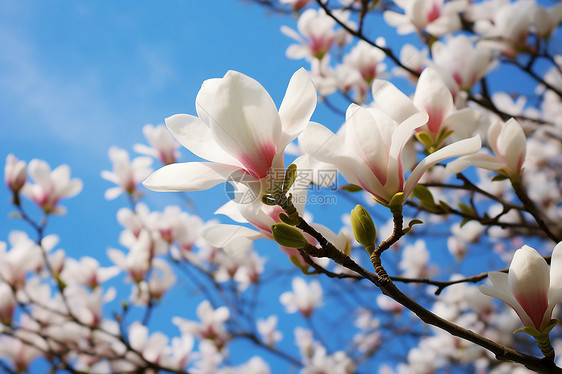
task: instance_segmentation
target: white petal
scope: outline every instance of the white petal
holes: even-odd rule
[[[300,68],[292,77],[288,86],[283,100],[279,110],[279,115],[283,129],[283,137],[278,144],[282,149],[300,134],[308,123],[315,109],[317,101],[317,94],[308,72],[304,68]]]
[[[420,76],[417,86],[413,102],[418,109],[426,111],[429,115],[429,120],[427,126],[432,134],[436,134],[440,129],[446,117],[455,110],[452,95],[449,89],[435,70],[431,68],[426,68]]]
[[[240,166],[241,164],[233,157],[224,151],[217,143],[213,137],[209,126],[200,119],[196,117],[185,114],[177,114],[170,117],[166,118],[165,122],[167,127],[179,143],[196,155],[204,159],[215,162],[220,163]]]
[[[275,104],[267,92],[256,80],[238,72],[230,71],[221,79],[212,79],[205,81],[196,98],[196,105],[199,116],[204,122],[209,124],[212,133],[218,144],[228,153],[240,161],[251,174],[259,179],[265,177],[271,166],[271,162],[277,151],[276,143],[281,135],[282,129],[281,122]]]
[[[385,80],[377,79],[373,82],[372,88],[373,102],[375,107],[385,112],[397,122],[400,123],[419,111],[417,110],[413,102],[403,93],[399,90],[391,83]]]
[[[218,224],[213,226],[212,226],[205,229],[202,234],[203,236],[211,246],[218,248],[223,248],[231,242],[242,238],[252,240],[264,238],[263,234],[259,233],[259,232],[243,226],[222,224]]]
[[[445,159],[460,156],[477,152],[481,147],[481,141],[479,135],[471,138],[458,141],[443,148],[429,155],[419,163],[409,176],[406,182],[404,190],[406,197],[410,194],[422,175],[432,166]]]
[[[193,162],[189,163],[177,163],[164,166],[156,171],[142,183],[147,188],[154,191],[198,191],[208,189],[220,183],[225,182],[232,173],[239,172],[240,168],[230,165],[200,162]]]

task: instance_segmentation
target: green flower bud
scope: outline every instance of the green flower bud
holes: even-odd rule
[[[355,238],[359,243],[365,247],[371,247],[374,245],[376,238],[376,229],[374,224],[369,214],[363,206],[357,205],[351,212],[351,223],[353,231]]]
[[[305,247],[309,244],[300,230],[292,226],[290,226],[284,223],[278,223],[271,226],[273,239],[279,244],[286,247],[292,248],[301,249]]]

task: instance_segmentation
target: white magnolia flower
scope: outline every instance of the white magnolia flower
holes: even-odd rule
[[[312,313],[322,302],[323,293],[319,282],[315,280],[308,284],[301,278],[293,278],[292,285],[293,291],[287,291],[280,296],[280,302],[285,306],[287,313],[294,313],[298,311],[304,316],[308,318]]]
[[[286,56],[292,59],[300,59],[305,58],[309,60],[316,59],[321,60],[337,41],[337,33],[334,29],[336,22],[322,10],[308,9],[299,16],[297,27],[299,31],[304,37],[292,29],[286,26],[281,26],[281,32],[297,41],[300,44],[293,44],[286,50]]]
[[[196,98],[196,107],[199,118],[181,113],[166,119],[166,124],[176,139],[185,147],[198,156],[211,162],[200,162],[178,163],[164,166],[151,175],[144,183],[147,188],[157,191],[186,191],[205,190],[228,180],[233,183],[239,182],[254,192],[255,198],[261,197],[261,193],[274,187],[276,175],[284,168],[283,154],[286,145],[296,138],[307,124],[316,106],[316,92],[306,71],[302,69],[295,73],[291,79],[279,112],[268,93],[258,82],[247,76],[231,70],[223,78],[206,80]]]
[[[489,277],[493,284],[494,288],[483,285],[479,288],[483,293],[501,300],[514,309],[525,327],[531,327],[541,332],[550,324],[554,307],[562,300],[562,243],[558,243],[553,250],[550,268],[542,256],[534,249],[525,245],[515,252],[508,273],[496,272],[489,273]]]
[[[317,160],[334,165],[349,182],[360,186],[383,204],[388,205],[396,194],[403,193],[402,202],[408,197],[423,174],[432,166],[445,159],[476,152],[481,146],[479,136],[462,140],[441,149],[428,156],[418,164],[406,180],[403,159],[403,150],[406,143],[416,130],[426,124],[429,118],[427,113],[416,112],[399,123],[379,109],[362,107],[352,104],[347,110],[345,127],[336,134],[320,124],[311,123],[299,137],[299,141],[304,151]]]
[[[432,45],[431,49],[433,60],[428,62],[430,66],[438,71],[455,96],[461,90],[470,91],[473,85],[483,77],[497,65],[497,60],[493,59],[493,54],[491,50],[479,44],[475,44],[465,35],[460,34],[456,36],[449,36],[445,38],[444,42],[437,41]]]
[[[117,184],[117,187],[110,188],[106,191],[104,196],[108,200],[114,199],[124,192],[135,198],[139,196],[137,185],[152,172],[151,165],[153,160],[148,157],[137,157],[131,162],[127,151],[116,147],[111,147],[109,151],[109,156],[113,165],[113,172],[105,170],[101,173],[102,178]]]
[[[225,346],[230,338],[224,324],[230,317],[230,313],[228,308],[224,306],[214,309],[208,300],[205,300],[197,306],[196,313],[200,320],[200,322],[186,320],[180,317],[173,317],[172,322],[179,328],[183,334],[191,334],[198,338],[212,341],[215,346],[219,349]]]
[[[282,339],[283,335],[280,331],[277,330],[277,324],[278,320],[275,315],[271,315],[266,319],[257,319],[257,328],[265,344],[269,346],[273,346]]]
[[[28,173],[35,184],[26,183],[21,190],[23,194],[32,200],[46,213],[61,214],[65,214],[65,208],[58,205],[59,199],[76,196],[82,189],[82,182],[78,179],[70,179],[70,168],[66,165],[61,165],[51,171],[50,167],[44,160],[32,159],[28,166]]]
[[[433,35],[438,36],[460,29],[462,25],[459,13],[465,10],[468,5],[468,1],[464,0],[454,0],[446,2],[443,0],[395,0],[396,5],[405,10],[403,14],[392,11],[385,11],[383,15],[386,22],[390,25],[396,27],[399,34],[406,34],[414,32],[421,32],[425,29],[429,33]]]
[[[473,165],[477,167],[495,171],[506,176],[511,177],[519,176],[522,172],[526,154],[526,137],[521,125],[514,119],[512,118],[504,123],[497,121],[489,128],[487,139],[489,146],[494,153],[494,155],[483,153],[472,154],[458,159],[448,164],[446,169],[450,173],[458,173],[469,165]]]
[[[143,127],[143,133],[145,137],[150,145],[150,147],[142,144],[137,144],[134,146],[134,150],[139,153],[154,157],[159,160],[165,165],[173,163],[179,158],[179,153],[178,149],[180,145],[175,140],[165,126],[161,124],[155,127],[152,125],[148,124]]]
[[[120,272],[119,268],[114,266],[110,267],[100,267],[99,262],[95,259],[91,257],[85,256],[78,261],[72,258],[68,258],[65,262],[61,275],[61,279],[68,284],[80,284],[91,288],[95,288],[102,283],[118,274]]]

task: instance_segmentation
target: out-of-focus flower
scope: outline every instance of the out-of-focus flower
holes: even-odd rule
[[[542,256],[534,249],[525,245],[516,251],[511,262],[508,273],[496,272],[489,273],[489,277],[495,287],[480,286],[480,290],[485,294],[501,300],[514,309],[524,326],[533,328],[542,333],[551,324],[552,312],[555,306],[562,301],[562,243],[558,243],[553,250],[550,268]]]
[[[4,181],[8,188],[14,192],[18,192],[24,185],[26,181],[26,165],[25,161],[17,159],[13,154],[9,154],[6,158],[6,162],[4,170]]]
[[[278,342],[282,339],[283,334],[279,331],[277,331],[277,324],[278,320],[275,315],[271,315],[266,319],[257,319],[257,328],[265,344],[272,347]]]
[[[35,184],[26,183],[22,189],[22,193],[36,203],[45,213],[60,214],[65,214],[65,208],[57,205],[60,199],[75,196],[82,190],[82,182],[78,178],[70,180],[70,168],[66,165],[61,165],[51,171],[50,167],[44,160],[32,159],[28,166],[28,172]]]
[[[322,10],[308,9],[300,15],[297,26],[299,32],[303,35],[305,39],[294,30],[286,26],[281,26],[281,32],[300,43],[290,45],[286,52],[287,57],[294,59],[300,59],[304,58],[310,60],[314,58],[320,60],[324,57],[336,42],[337,35],[334,29],[336,22]]]
[[[475,23],[475,31],[483,36],[478,44],[486,47],[492,50],[499,50],[502,54],[513,57],[520,52],[528,51],[534,47],[528,43],[528,39],[531,29],[531,25],[535,24],[535,29],[539,37],[545,37],[549,35],[559,21],[560,15],[560,7],[556,7],[547,11],[543,8],[538,6],[535,1],[523,0],[513,2],[505,2],[496,8],[492,15],[491,19],[481,19]]]
[[[435,36],[439,36],[460,29],[462,25],[459,15],[468,5],[467,0],[455,0],[444,3],[444,0],[395,0],[396,5],[405,10],[403,15],[391,10],[383,12],[384,20],[390,25],[396,27],[399,34],[406,34],[414,32],[421,32],[425,29],[429,33]]]
[[[148,281],[144,280],[137,283],[132,291],[131,298],[132,302],[138,305],[147,305],[152,300],[160,300],[166,291],[175,283],[176,279],[172,269],[170,267],[167,262],[160,258],[154,258],[151,264],[150,276]]]
[[[253,190],[254,200],[245,202],[261,201],[262,192],[275,187],[277,174],[284,169],[283,153],[287,144],[296,138],[307,124],[316,106],[316,92],[305,69],[300,69],[292,77],[286,92],[285,97],[278,112],[273,101],[267,92],[258,82],[247,76],[231,70],[223,78],[206,80],[196,98],[196,106],[199,118],[184,114],[178,114],[166,119],[166,124],[177,140],[184,146],[197,155],[212,162],[200,162],[178,163],[164,166],[151,175],[144,183],[147,188],[158,191],[186,191],[205,190],[227,180],[235,184],[240,184]]]
[[[400,124],[379,109],[362,107],[352,104],[347,110],[345,128],[339,131],[336,135],[322,125],[311,123],[299,137],[299,141],[304,151],[317,160],[334,165],[349,182],[360,186],[371,194],[381,203],[387,205],[396,194],[403,193],[400,204],[405,201],[423,174],[432,166],[445,159],[476,152],[481,146],[479,137],[462,140],[441,149],[428,156],[417,165],[406,181],[404,176],[403,151],[405,145],[416,129],[427,123],[429,115],[420,112],[414,113]]]
[[[148,124],[143,127],[143,133],[145,137],[150,145],[150,147],[142,144],[135,144],[134,149],[136,152],[154,157],[166,165],[176,162],[179,157],[179,153],[178,149],[180,145],[175,140],[165,126],[161,124],[155,127],[152,125]]]
[[[149,336],[148,328],[140,323],[135,321],[129,328],[129,339],[132,348],[141,354],[144,359],[153,363],[158,363],[165,360],[167,353],[168,338],[164,333],[156,332]],[[140,361],[137,363],[142,364],[142,360],[137,359],[134,361]]]
[[[453,37],[446,37],[444,42],[438,41],[434,43],[431,48],[433,62],[428,62],[430,66],[436,69],[441,75],[453,94],[454,96],[461,90],[470,91],[473,85],[483,77],[498,64],[494,58],[491,50],[479,44],[475,45],[467,36],[461,34]]]
[[[143,280],[151,265],[151,260],[154,254],[153,251],[154,250],[153,241],[149,232],[143,229],[134,243],[130,243],[130,251],[126,256],[122,251],[115,249],[108,249],[107,253],[109,257],[118,267],[127,272],[132,281],[139,282]]]
[[[285,306],[287,313],[294,313],[298,311],[304,316],[308,318],[317,307],[321,304],[323,293],[319,282],[315,280],[308,284],[301,278],[293,278],[292,285],[293,291],[284,292],[280,297],[280,301]]]
[[[462,157],[448,164],[446,169],[450,173],[458,173],[469,165],[495,171],[510,178],[517,177],[522,173],[526,152],[526,137],[524,132],[520,125],[515,119],[512,118],[504,123],[497,121],[489,128],[488,133],[487,140],[490,147],[494,153],[494,156],[484,153],[479,153]]]
[[[41,250],[33,240],[31,240],[25,232],[13,231],[9,235],[8,240],[11,246],[10,250],[6,251],[4,246],[0,246],[0,274],[3,281],[18,289],[24,285],[26,280],[27,271],[37,270],[43,263],[43,258]]]
[[[418,239],[414,244],[405,246],[402,253],[402,258],[398,266],[403,271],[402,276],[409,278],[425,278],[434,275],[436,271],[435,268],[430,266],[429,263],[430,254],[427,249],[425,241]]]
[[[111,147],[109,151],[109,156],[113,165],[113,172],[105,170],[100,174],[103,178],[118,185],[115,187],[109,188],[104,195],[107,200],[114,199],[124,192],[136,199],[140,194],[136,186],[149,175],[152,171],[151,167],[152,159],[148,157],[137,157],[131,162],[127,151],[116,147]]]
[[[115,267],[100,267],[98,261],[91,257],[83,257],[78,261],[72,258],[69,258],[65,261],[63,270],[61,274],[61,279],[68,284],[80,284],[89,287],[93,289],[119,273],[119,268]]]
[[[186,320],[180,317],[174,317],[172,321],[182,332],[182,334],[192,334],[198,338],[212,341],[213,343],[219,350],[224,347],[230,338],[224,324],[230,317],[230,313],[228,308],[224,306],[214,309],[213,308],[208,300],[201,302],[197,308],[196,312],[201,322],[192,321]]]
[[[42,351],[31,344],[25,344],[19,339],[8,336],[0,336],[0,350],[2,353],[2,357],[12,363],[13,367],[16,372],[27,372],[31,362],[42,355]],[[38,339],[31,340],[27,339],[31,343]]]

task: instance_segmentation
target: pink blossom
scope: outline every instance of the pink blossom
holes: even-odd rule
[[[142,183],[149,189],[157,191],[186,191],[205,190],[228,180],[237,181],[245,185],[257,186],[256,197],[272,186],[270,170],[284,170],[283,154],[286,145],[296,138],[307,124],[316,105],[316,92],[306,71],[302,69],[293,74],[283,101],[278,112],[272,99],[267,92],[258,82],[247,76],[231,70],[223,78],[206,80],[196,98],[196,107],[199,118],[181,113],[166,119],[166,124],[177,140],[196,155],[211,162],[199,162],[179,163],[163,166]]]
[[[496,272],[489,273],[489,277],[493,284],[494,288],[483,285],[479,289],[485,294],[502,300],[515,310],[524,326],[534,328],[539,331],[543,331],[551,321],[553,308],[562,300],[562,242],[556,245],[552,253],[550,269],[543,257],[534,249],[525,245],[515,252],[508,273]]]
[[[114,183],[118,186],[107,189],[104,196],[108,200],[114,199],[124,192],[136,198],[140,194],[136,186],[152,172],[151,166],[153,160],[148,157],[137,157],[130,162],[128,151],[115,147],[111,147],[109,151],[109,156],[113,165],[113,171],[104,170],[101,174],[102,178]]]
[[[65,214],[65,208],[58,206],[59,199],[76,196],[82,189],[82,182],[78,179],[70,179],[70,168],[66,165],[61,165],[52,171],[46,162],[38,159],[32,159],[28,166],[28,172],[35,184],[25,184],[22,189],[22,193],[33,201],[46,213],[61,214]]]
[[[177,143],[165,126],[161,124],[155,127],[155,126],[148,124],[143,127],[143,133],[145,137],[150,145],[150,147],[142,144],[137,144],[134,146],[134,150],[139,153],[154,157],[164,164],[167,165],[176,162],[179,156],[179,152],[178,149],[180,145]]]

